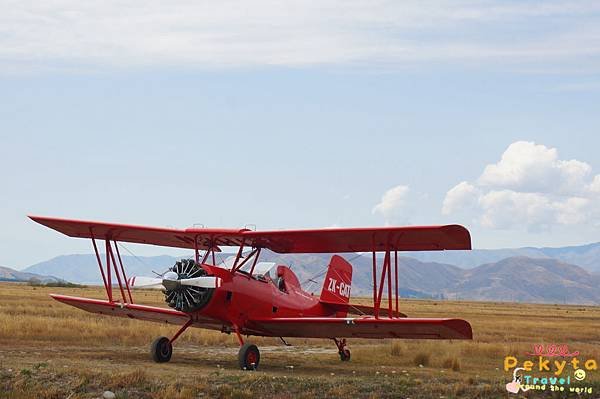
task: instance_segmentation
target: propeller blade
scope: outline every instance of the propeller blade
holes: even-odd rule
[[[159,278],[146,277],[140,276],[136,276],[129,278],[128,283],[131,288],[157,289],[163,289],[164,287],[162,283],[163,280]]]
[[[221,280],[219,277],[211,276],[205,276],[199,277],[179,280],[179,284],[186,286],[191,286],[203,288],[216,288],[221,286]]]

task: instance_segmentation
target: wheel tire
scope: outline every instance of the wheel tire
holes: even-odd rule
[[[239,365],[242,370],[257,370],[260,360],[260,353],[257,346],[249,343],[245,343],[240,349],[238,355]]]
[[[158,363],[162,363],[167,362],[171,359],[172,353],[172,345],[168,337],[159,337],[152,342],[151,349],[151,355],[153,360]]]
[[[351,358],[351,354],[349,349],[345,348],[339,352],[340,357],[341,361],[349,361]]]

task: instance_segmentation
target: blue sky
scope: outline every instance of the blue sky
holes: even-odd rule
[[[476,247],[556,246],[599,241],[600,211],[600,164],[597,154],[600,142],[600,7],[594,2],[350,2],[290,3],[285,7],[271,2],[204,4],[181,2],[167,7],[159,2],[75,2],[65,0],[51,4],[9,3],[0,19],[0,160],[2,183],[0,194],[0,265],[20,268],[59,254],[90,251],[88,242],[66,238],[25,219],[27,213],[152,225],[186,227],[198,222],[211,227],[236,227],[251,223],[260,229],[401,224],[462,223],[471,229]],[[135,248],[136,253],[164,253],[163,248]]]

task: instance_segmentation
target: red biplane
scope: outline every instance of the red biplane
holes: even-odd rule
[[[398,251],[463,250],[471,249],[470,233],[464,227],[457,225],[413,227],[345,228],[310,230],[264,231],[200,228],[174,229],[30,216],[32,220],[69,236],[91,239],[107,294],[107,300],[51,295],[54,299],[89,312],[171,324],[181,326],[171,338],[159,337],[151,344],[151,355],[156,362],[168,362],[172,354],[172,344],[189,326],[236,334],[240,347],[238,359],[241,369],[257,369],[261,354],[256,346],[244,340],[244,336],[326,338],[334,340],[342,362],[351,359],[345,338],[466,339],[472,339],[472,328],[466,320],[448,318],[409,318],[398,310]],[[352,280],[352,265],[339,255],[332,255],[319,298],[304,291],[295,274],[289,267],[259,260],[262,248],[282,254],[372,252],[373,306],[353,304],[349,302]],[[193,258],[180,260],[159,277],[126,277],[117,242],[125,242],[191,249],[195,252]],[[132,288],[154,288],[163,290],[168,308],[140,305],[133,301]],[[238,247],[237,254],[218,264],[214,257],[221,247]],[[99,252],[97,240],[104,240],[105,254]],[[384,253],[383,259],[377,256],[378,251]],[[387,299],[381,303],[386,289]]]

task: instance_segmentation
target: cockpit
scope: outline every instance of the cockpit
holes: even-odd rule
[[[287,292],[283,276],[277,276],[276,262],[257,262],[247,261],[238,271],[251,276],[258,280],[274,283],[280,291]],[[235,256],[231,256],[216,266],[231,270],[236,258]]]
[[[252,276],[258,280],[269,281],[276,283],[277,279],[277,273],[276,269],[277,263],[273,262],[256,262],[256,265],[253,261],[248,261],[238,270],[241,272],[249,275],[252,271]],[[228,270],[231,270],[235,261],[235,256],[230,256],[222,262],[216,266],[218,266]],[[254,263],[254,270],[251,268]]]

